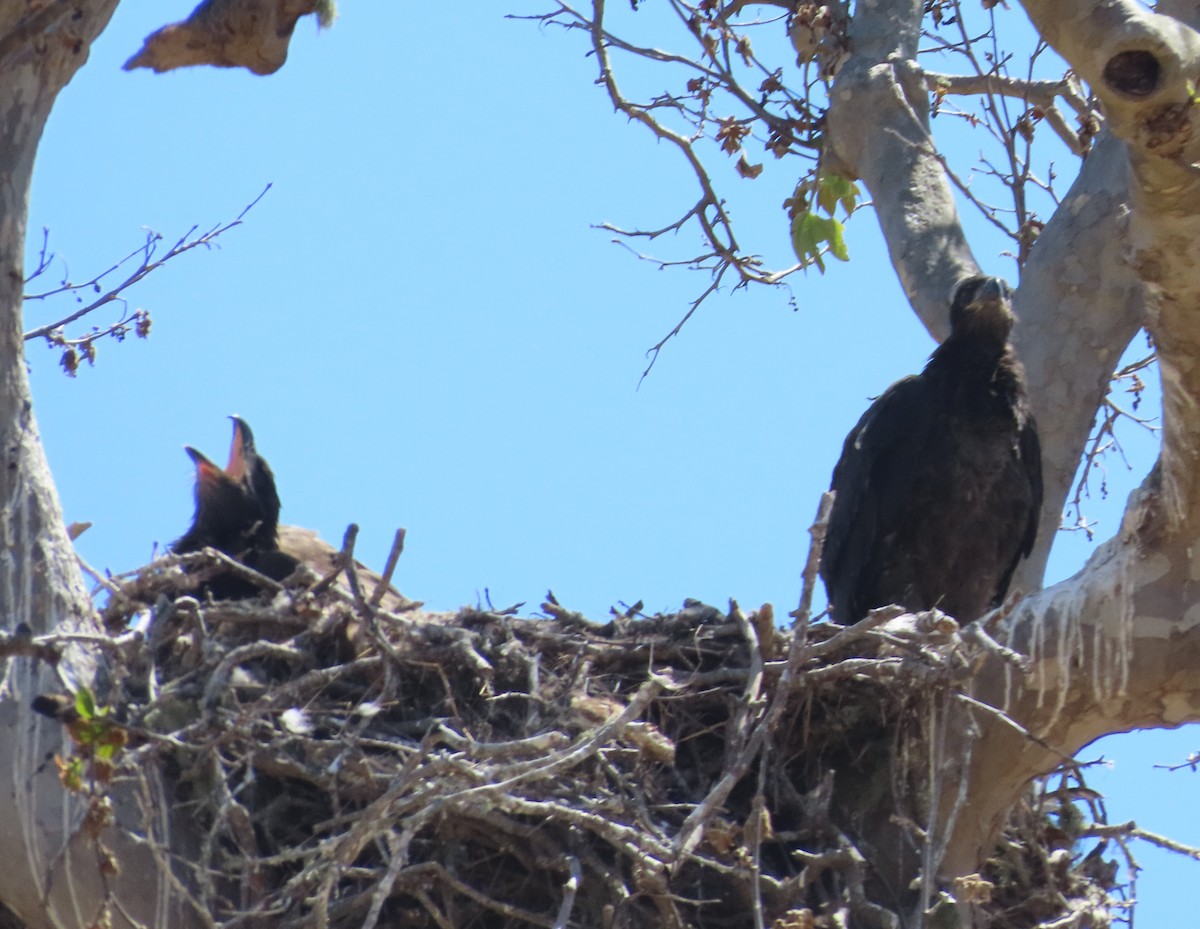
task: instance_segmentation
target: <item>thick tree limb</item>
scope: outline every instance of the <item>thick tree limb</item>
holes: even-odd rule
[[[204,0],[187,19],[164,27],[147,38],[142,49],[124,64],[126,71],[145,66],[159,73],[177,68],[201,65],[221,67],[244,67],[258,75],[274,74],[286,62],[290,41],[297,22],[304,15],[328,13],[331,8],[330,0]]]
[[[1200,483],[1194,465],[1200,453],[1200,422],[1195,414],[1200,391],[1200,335],[1191,321],[1200,299],[1200,278],[1193,272],[1200,257],[1200,107],[1196,106],[1195,76],[1200,72],[1200,34],[1173,17],[1151,13],[1131,0],[1105,2],[1026,0],[1025,9],[1045,37],[1090,85],[1103,104],[1111,131],[1126,144],[1133,185],[1129,234],[1132,267],[1155,293],[1148,324],[1159,352],[1164,394],[1162,480],[1167,526],[1192,534],[1200,517]]]
[[[1070,753],[1103,734],[1146,726],[1171,726],[1195,719],[1192,695],[1200,685],[1197,624],[1200,608],[1192,591],[1197,570],[1192,550],[1197,528],[1196,462],[1200,343],[1192,318],[1200,293],[1196,274],[1200,177],[1191,81],[1200,60],[1200,41],[1182,22],[1148,13],[1134,3],[1046,3],[1030,0],[1025,5],[1036,24],[1101,98],[1112,134],[1088,160],[1076,186],[1078,196],[1058,211],[1056,237],[1076,240],[1067,248],[1047,249],[1043,266],[1036,263],[1052,229],[1048,226],[1033,255],[1020,295],[1035,303],[1018,307],[1028,324],[1019,332],[1040,413],[1048,404],[1057,428],[1044,430],[1049,481],[1061,484],[1069,450],[1085,427],[1079,416],[1061,416],[1091,393],[1101,395],[1111,359],[1120,330],[1137,325],[1139,302],[1150,303],[1147,321],[1159,352],[1164,384],[1164,444],[1160,462],[1130,499],[1119,534],[1100,548],[1076,576],[1023,602],[1007,629],[1008,644],[1032,656],[1033,674],[1027,682],[1006,674],[985,688],[987,701],[1002,706],[1035,736]],[[1023,780],[1053,763],[1042,747],[1009,733],[995,733],[978,757],[974,772],[996,788],[989,796],[981,783],[983,841]],[[978,843],[959,835],[958,851]],[[1083,371],[1096,378],[1089,387]]]
[[[27,199],[37,142],[57,94],[86,60],[90,44],[109,21],[118,0],[80,0],[70,4],[50,3],[24,18],[31,3],[0,3],[0,162],[5,170],[0,199],[0,356],[7,360],[0,371],[0,533],[5,541],[0,554],[0,625],[39,636],[50,631],[70,635],[97,632],[96,618],[77,566],[34,419],[23,357],[22,301]],[[57,672],[44,663],[16,657],[0,663],[0,818],[8,839],[0,847],[0,899],[31,928],[100,924],[109,912],[117,925],[123,912],[147,925],[190,925],[170,908],[171,893],[164,878],[155,878],[150,849],[115,832],[109,846],[127,868],[124,877],[102,873],[102,856],[81,826],[91,800],[65,793],[51,758],[63,748],[62,726],[32,714],[31,703],[36,694],[62,690],[61,676],[76,684],[94,685],[95,662],[77,642],[63,646]],[[141,822],[126,792],[114,791],[111,798],[116,822]]]
[[[1101,136],[1062,203],[1040,235],[1026,265],[1013,302],[1020,321],[1013,338],[1025,368],[1032,402],[1038,418],[1042,443],[1045,495],[1038,546],[1031,558],[1021,566],[1014,587],[1027,591],[1037,590],[1093,421],[1121,354],[1145,320],[1146,289],[1129,261],[1125,235],[1129,224],[1130,178],[1125,146],[1106,132]]]
[[[950,183],[929,133],[929,106],[923,78],[915,62],[924,4],[913,0],[901,2],[859,5],[850,24],[851,55],[842,67],[832,88],[826,166],[863,180],[870,192],[893,263],[906,294],[923,323],[939,341],[948,334],[947,298],[958,279],[980,271],[962,230]]]

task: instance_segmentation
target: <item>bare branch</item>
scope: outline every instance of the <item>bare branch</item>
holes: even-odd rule
[[[1044,80],[1027,80],[993,72],[964,75],[953,75],[925,70],[924,75],[927,90],[936,95],[1000,95],[1022,100],[1040,109],[1040,118],[1045,118],[1064,143],[1077,155],[1085,154],[1091,146],[1082,142],[1079,134],[1069,126],[1055,102],[1060,96],[1069,102],[1078,113],[1087,111],[1086,103],[1067,78],[1058,81]]]
[[[639,257],[665,267],[679,266],[708,272],[712,279],[674,328],[648,351],[647,374],[662,350],[705,300],[729,282],[735,288],[756,284],[777,285],[805,266],[803,262],[778,270],[766,269],[760,256],[742,251],[729,213],[698,146],[716,143],[727,156],[740,156],[743,176],[756,177],[762,165],[751,165],[742,145],[762,129],[764,146],[778,158],[795,153],[810,159],[809,174],[815,172],[815,152],[820,149],[820,111],[813,80],[797,93],[782,82],[780,69],[772,70],[755,56],[748,39],[737,30],[766,23],[736,24],[731,19],[750,4],[738,3],[719,11],[710,5],[671,0],[668,5],[696,50],[694,55],[671,52],[630,41],[607,29],[605,0],[594,0],[590,15],[560,1],[553,11],[534,17],[517,17],[587,33],[599,67],[600,81],[615,109],[645,126],[657,139],[671,144],[680,152],[700,190],[700,198],[672,222],[658,229],[627,229],[607,222],[599,226],[625,239],[644,238],[651,240],[692,225],[700,231],[705,246],[701,253],[682,259],[664,259],[630,250]],[[639,103],[623,92],[616,78],[612,56],[615,51],[683,72],[686,91],[664,93]],[[757,90],[745,85],[734,73],[735,61],[748,66],[763,80]],[[713,112],[716,99],[726,99],[741,115],[717,118]],[[685,128],[673,128],[667,120],[678,116]],[[771,21],[782,25],[783,16]]]
[[[194,237],[197,227],[193,226],[172,245],[161,258],[154,257],[162,235],[148,231],[145,243],[110,267],[82,283],[73,283],[67,280],[55,288],[25,296],[25,302],[45,300],[63,294],[73,294],[85,290],[99,291],[103,280],[128,262],[140,256],[138,266],[120,282],[86,305],[54,321],[24,332],[24,341],[45,337],[51,345],[77,345],[89,343],[106,335],[118,335],[138,314],[123,314],[121,319],[103,331],[98,330],[78,339],[68,340],[58,331],[113,302],[124,302],[125,291],[171,260],[199,246],[209,247],[224,233],[241,225],[248,212],[262,200],[272,185],[268,184],[232,221],[214,226],[206,232]],[[44,245],[37,269],[30,276],[30,280],[43,273],[49,261]]]
[[[1187,845],[1158,834],[1140,828],[1133,822],[1109,825],[1094,823],[1081,831],[1081,837],[1113,838],[1123,836],[1140,839],[1158,847],[1200,861],[1200,848]]]

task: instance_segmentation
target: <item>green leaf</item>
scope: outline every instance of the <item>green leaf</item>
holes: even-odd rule
[[[96,708],[93,695],[87,687],[82,686],[75,692],[75,707],[81,718],[89,720],[94,719],[96,715]]]
[[[831,175],[820,177],[817,196],[818,205],[830,216],[834,215],[837,204],[841,204],[847,216],[853,213],[856,208],[860,190],[854,182],[839,175]]]
[[[844,262],[849,261],[849,253],[844,238],[844,225],[838,220],[831,218],[825,221],[828,225],[828,235],[826,240],[829,245],[829,251],[836,258]]]
[[[823,252],[827,251],[839,260],[849,261],[849,254],[844,238],[844,227],[841,222],[831,217],[821,217],[809,211],[795,215],[792,221],[791,230],[793,247],[799,261],[806,266],[814,263],[820,271],[824,272]]]
[[[815,262],[823,272],[824,268],[820,253],[820,234],[816,224],[820,220],[810,211],[805,211],[797,214],[792,220],[791,227],[791,233],[793,248],[796,255],[801,264],[806,266]]]

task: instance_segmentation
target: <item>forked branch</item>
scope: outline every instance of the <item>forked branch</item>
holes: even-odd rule
[[[121,342],[132,328],[140,339],[150,334],[151,316],[145,309],[130,310],[126,296],[129,289],[172,260],[198,247],[211,247],[221,235],[240,225],[250,210],[260,202],[270,188],[270,183],[231,221],[216,225],[198,235],[196,225],[181,236],[162,255],[158,254],[163,238],[160,233],[148,231],[143,244],[105,270],[82,282],[73,282],[67,276],[57,285],[41,291],[25,294],[25,304],[68,297],[82,303],[84,293],[99,294],[94,299],[51,322],[40,325],[24,333],[24,340],[45,339],[49,346],[65,348],[62,365],[72,375],[81,356],[94,363],[96,341],[110,336]],[[118,304],[122,309],[116,321],[104,327],[94,327],[82,336],[68,337],[65,328],[110,304]],[[46,274],[55,259],[48,246],[48,232],[44,232],[38,263],[27,279],[26,284]],[[135,265],[120,281],[106,288],[103,282],[131,263]]]

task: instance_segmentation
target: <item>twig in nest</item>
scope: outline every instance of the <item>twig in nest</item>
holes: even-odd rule
[[[535,767],[517,773],[499,782],[470,788],[457,794],[451,794],[451,799],[461,799],[474,794],[506,791],[516,784],[534,777],[545,777],[558,771],[572,767],[596,752],[598,748],[618,738],[629,723],[641,717],[662,686],[659,681],[653,679],[645,681],[625,709],[567,751],[538,762]]]
[[[198,554],[204,556],[210,563],[219,565],[229,568],[231,572],[248,581],[274,594],[285,590],[282,584],[251,568],[234,558],[216,549],[209,547],[205,547]],[[181,557],[186,559],[194,556],[190,554]]]
[[[365,598],[357,572],[354,557],[354,549],[359,529],[357,524],[351,523],[344,534],[343,545],[338,557],[340,571],[344,573],[357,606],[362,614],[367,620],[373,633],[377,635],[377,612],[371,603]]]
[[[290,662],[300,662],[304,660],[304,654],[292,646],[262,641],[258,641],[231,650],[221,661],[213,671],[204,688],[203,703],[210,710],[216,707],[227,687],[234,668],[246,661],[258,658],[281,658]]]
[[[904,659],[891,657],[887,658],[850,658],[823,667],[806,670],[801,678],[796,682],[796,686],[816,684],[849,678],[887,683],[906,673],[914,680],[928,674],[928,670],[909,663]]]
[[[769,816],[766,804],[767,773],[770,744],[763,748],[762,760],[758,767],[758,776],[755,794],[752,801],[750,815],[745,828],[745,842],[750,852],[749,858],[751,872],[753,913],[755,929],[765,929],[764,910],[762,896],[761,847],[764,835],[770,833]]]
[[[816,517],[809,531],[811,540],[805,566],[802,572],[802,587],[799,605],[795,613],[791,614],[795,620],[794,629],[806,629],[811,616],[811,606],[828,526],[829,519],[836,496],[835,491],[827,491],[822,494]]]
[[[1029,658],[998,642],[988,634],[984,627],[987,617],[982,620],[978,620],[969,624],[962,629],[963,638],[975,644],[985,651],[1014,666],[1023,673],[1028,673],[1031,666]]]
[[[378,607],[391,584],[391,580],[404,548],[406,531],[403,527],[396,531],[392,547],[383,572],[369,601],[372,607]]]
[[[890,929],[900,929],[900,920],[896,914],[870,901],[866,895],[865,878],[869,866],[867,861],[858,848],[846,835],[839,830],[838,835],[839,843],[847,854],[849,862],[844,871],[846,878],[846,888],[852,914],[857,915],[865,913],[873,917],[872,922]]]
[[[805,658],[810,661],[821,658],[827,655],[845,648],[851,642],[889,621],[903,615],[906,610],[896,606],[886,606],[869,611],[865,618],[851,625],[842,627],[836,634],[823,642],[817,643],[808,648]]]
[[[1071,756],[1060,751],[1019,724],[1006,713],[999,709],[960,692],[955,695],[957,699],[968,705],[982,710],[996,719],[1013,729],[1025,738],[1057,756],[1061,762],[1069,764],[1075,762]]]
[[[920,888],[920,912],[925,913],[931,910],[937,875],[940,871],[948,843],[953,835],[956,821],[968,798],[969,777],[972,755],[981,731],[976,721],[967,713],[968,723],[963,729],[963,737],[953,750],[958,757],[951,761],[947,744],[951,722],[950,714],[951,694],[945,690],[938,700],[929,702],[929,728],[931,733],[928,762],[929,823],[922,850],[923,859]],[[947,772],[953,763],[959,766],[957,773],[949,778],[957,781],[955,796],[950,808],[940,823],[939,816]]]
[[[567,861],[570,874],[564,885],[564,892],[562,902],[554,923],[554,929],[567,929],[578,889],[582,881],[582,870],[578,858],[573,855],[567,855]]]
[[[351,522],[344,535],[342,548],[337,558],[338,564],[333,573],[325,578],[312,588],[314,592],[323,585],[327,586],[333,583],[339,573],[345,574],[356,608],[366,623],[370,640],[395,662],[400,662],[400,656],[391,642],[380,630],[378,620],[379,610],[365,599],[358,575],[354,555],[354,548],[359,528],[357,524]]]
[[[409,848],[417,833],[423,828],[427,821],[440,812],[438,804],[433,804],[418,813],[406,822],[404,830],[398,838],[391,831],[384,835],[384,845],[391,859],[386,872],[376,885],[368,912],[362,924],[362,929],[374,929],[381,915],[383,906],[390,895],[400,873],[409,860]]]
[[[111,595],[121,601],[126,609],[133,611],[138,608],[138,604],[133,600],[115,583],[90,566],[77,552],[76,560],[82,570]]]
[[[352,560],[353,547],[358,531],[358,525],[353,523],[348,526],[344,536],[342,549],[334,559],[333,568],[308,588],[313,595],[319,594],[330,588],[336,581],[338,577]]]
[[[754,625],[749,622],[736,602],[730,600],[730,614],[734,618],[746,641],[749,654],[749,665],[746,677],[746,684],[743,695],[736,708],[729,756],[738,756],[749,740],[752,728],[752,715],[760,710],[760,697],[763,680],[763,662],[758,635]]]
[[[550,731],[525,738],[506,742],[481,742],[465,737],[450,729],[443,723],[438,723],[438,732],[442,740],[455,749],[476,760],[493,760],[520,757],[532,753],[543,754],[549,751],[562,749],[569,739],[564,732]]]
[[[801,661],[809,656],[803,644],[806,639],[808,613],[824,536],[823,526],[827,524],[833,501],[833,494],[827,492],[822,497],[812,531],[813,540],[805,570],[804,590],[788,659],[771,703],[742,745],[735,751],[731,750],[722,776],[706,797],[686,819],[673,843],[676,857],[671,868],[678,870],[702,837],[704,824],[725,801],[734,787],[746,773],[780,720]],[[757,658],[748,687],[755,688],[746,692],[757,696],[757,688],[762,676],[761,654],[753,654],[752,663]],[[757,640],[751,624],[746,623],[742,633],[757,647]]]
[[[453,925],[447,918],[425,890],[418,886],[410,891],[414,897],[421,903],[425,910],[438,926],[438,929],[456,929]]]
[[[542,918],[537,914],[492,898],[450,873],[439,863],[431,868],[439,880],[458,893],[511,920],[551,929],[550,921]]]
[[[492,802],[497,808],[514,815],[523,816],[541,822],[555,821],[584,829],[602,838],[617,850],[635,859],[634,865],[660,875],[665,869],[664,861],[671,855],[671,848],[658,836],[647,831],[643,825],[629,826],[613,820],[610,812],[602,808],[595,812],[570,806],[564,801],[547,801],[531,800],[511,794],[499,794],[492,798]]]

